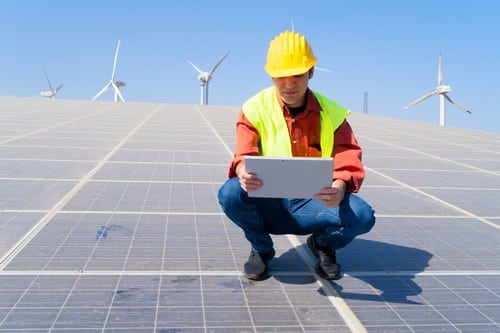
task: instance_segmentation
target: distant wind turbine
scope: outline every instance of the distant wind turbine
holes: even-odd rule
[[[470,114],[472,112],[465,107],[451,99],[447,94],[451,91],[451,87],[447,85],[442,85],[443,78],[443,74],[442,55],[440,54],[439,58],[437,86],[434,91],[424,95],[407,105],[404,109],[407,109],[416,104],[434,95],[439,94],[440,100],[440,126],[445,126],[446,122],[445,107],[445,99],[452,104],[453,104],[464,111]]]
[[[44,66],[43,70],[44,69],[45,76],[48,83],[49,89],[48,91],[43,91],[39,94],[42,96],[47,98],[48,99],[53,99],[56,95],[58,91],[62,88],[63,84],[61,84],[58,88],[54,89],[53,88],[49,79],[46,71]]]
[[[116,102],[119,100],[123,102],[125,102],[124,98],[120,92],[119,88],[125,86],[125,82],[121,81],[115,80],[115,75],[118,55],[121,41],[119,39],[118,44],[116,50],[115,55],[112,74],[111,79],[108,84],[105,85],[104,88],[95,95],[92,100],[93,101],[95,100],[110,88],[112,87],[114,90],[114,101]]]
[[[222,62],[230,52],[229,50],[219,61],[216,65],[215,64],[209,72],[205,72],[200,69],[190,61],[188,59],[188,61],[192,66],[199,74],[198,77],[199,82],[200,80],[201,92],[201,100],[200,104],[203,105],[207,105],[208,103],[208,88],[209,82],[211,78],[215,71]]]

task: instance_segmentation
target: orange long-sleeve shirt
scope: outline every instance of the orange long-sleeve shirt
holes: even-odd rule
[[[308,89],[305,109],[294,118],[286,106],[280,99],[280,105],[283,110],[283,114],[287,123],[288,128],[292,145],[292,155],[299,157],[321,157],[320,138],[320,116],[321,108],[319,103],[312,92]],[[364,179],[365,174],[362,162],[362,150],[356,139],[351,127],[346,119],[341,126],[334,132],[334,148],[332,154],[334,158],[333,174],[334,179],[341,179],[346,182],[348,192],[358,192],[359,189]],[[230,165],[228,175],[230,178],[236,176],[236,166],[243,161],[243,155],[260,155],[259,146],[259,135],[256,129],[245,116],[242,110],[240,111],[236,125],[237,137],[237,147],[232,161]]]

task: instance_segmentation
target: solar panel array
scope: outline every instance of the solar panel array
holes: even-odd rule
[[[249,282],[240,271],[251,250],[241,231],[222,213],[215,195],[225,178],[235,144],[235,120],[240,107],[22,99],[1,97],[0,106],[0,332],[388,332],[500,332],[500,135],[352,113],[350,121],[364,150],[367,177],[360,193],[377,211],[377,224],[371,232],[358,238],[336,255],[346,275],[334,284],[320,279],[313,270],[314,259],[305,245],[305,236],[274,236],[277,255],[270,264],[273,277],[263,282]]]

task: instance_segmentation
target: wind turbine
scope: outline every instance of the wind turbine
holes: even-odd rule
[[[439,94],[440,100],[440,126],[445,126],[446,121],[445,112],[445,99],[452,104],[453,104],[464,111],[470,114],[472,112],[465,107],[451,99],[448,95],[452,88],[448,85],[442,85],[443,77],[443,73],[442,56],[440,53],[439,57],[438,72],[437,86],[434,91],[424,95],[407,105],[404,109],[407,109],[416,104],[434,95]]]
[[[47,98],[48,99],[53,99],[56,95],[58,91],[62,88],[63,84],[60,85],[57,89],[53,89],[53,88],[49,79],[46,71],[44,66],[43,70],[44,69],[45,76],[49,86],[49,90],[47,91],[43,91],[39,94],[42,96]]]
[[[203,105],[207,105],[208,103],[208,85],[211,78],[215,71],[222,62],[230,52],[229,50],[219,61],[216,65],[215,64],[209,72],[205,72],[201,70],[189,60],[188,61],[199,74],[198,77],[199,82],[200,80],[201,92],[201,100],[200,104]]]
[[[114,100],[116,103],[119,99],[123,102],[126,102],[125,101],[122,95],[119,90],[119,88],[125,86],[125,82],[121,81],[115,80],[115,76],[117,60],[121,41],[119,39],[118,44],[116,50],[115,55],[112,74],[111,76],[111,80],[105,85],[103,89],[96,94],[93,98],[92,101],[94,101],[101,95],[110,88],[113,87],[114,91]]]

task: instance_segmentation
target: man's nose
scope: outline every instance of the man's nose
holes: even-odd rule
[[[288,86],[292,86],[296,84],[296,78],[292,76],[288,77],[285,77],[285,84]]]

